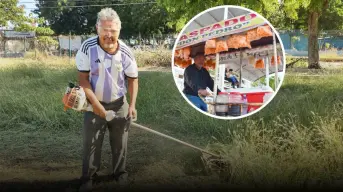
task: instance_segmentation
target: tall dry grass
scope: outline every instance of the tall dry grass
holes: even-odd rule
[[[162,47],[158,47],[157,49],[145,50],[135,50],[133,51],[135,56],[136,61],[139,67],[151,66],[160,67],[171,67],[172,50],[166,49]]]
[[[307,126],[302,123],[300,115],[289,114],[286,118],[276,118],[272,123],[261,121],[248,120],[244,122],[246,128],[244,131],[228,129],[228,136],[231,140],[226,143],[222,142],[217,142],[208,146],[209,149],[218,153],[223,157],[222,164],[231,165],[222,171],[228,182],[245,186],[255,186],[259,187],[270,186],[292,186],[301,187],[305,186],[310,187],[333,185],[335,181],[343,179],[343,122],[342,118],[343,112],[341,108],[343,103],[335,103],[329,116],[323,116],[313,113],[310,119],[311,125]],[[217,166],[213,162],[212,166]]]
[[[171,73],[151,72],[141,72],[140,77],[140,91],[137,99],[138,121],[142,124],[180,139],[200,146],[208,143],[211,137],[216,138],[208,148],[213,151],[220,153],[223,157],[223,163],[231,165],[230,169],[221,170],[229,183],[253,186],[264,186],[293,185],[300,186],[316,184],[321,185],[332,184],[335,180],[343,178],[343,119],[342,72],[313,77],[302,77],[288,72],[280,90],[270,104],[254,115],[241,120],[229,121],[218,120],[204,115],[192,108],[181,96],[176,87]],[[27,132],[44,131],[50,133],[53,139],[56,132],[78,132],[82,123],[82,114],[71,111],[64,112],[61,100],[68,81],[76,81],[77,72],[73,59],[69,65],[69,59],[55,57],[45,58],[39,59],[0,59],[0,98],[0,131],[13,131],[21,136],[22,143],[30,142],[25,135]],[[53,159],[48,152],[45,157]],[[54,145],[50,150],[55,150]]]

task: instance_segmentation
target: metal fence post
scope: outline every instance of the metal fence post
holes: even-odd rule
[[[69,32],[69,63],[70,65],[71,55],[71,32]]]
[[[35,59],[37,59],[37,52],[36,54],[37,51],[36,42],[37,44],[36,40],[36,36],[34,39],[34,45],[35,55]]]

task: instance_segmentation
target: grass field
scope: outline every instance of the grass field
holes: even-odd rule
[[[265,185],[274,186],[288,184],[299,187],[306,185],[330,185],[335,181],[343,178],[343,148],[342,115],[343,97],[342,92],[343,72],[324,71],[320,76],[307,76],[297,73],[288,73],[280,90],[271,103],[258,113],[245,119],[228,121],[212,119],[196,111],[183,99],[176,87],[170,72],[140,71],[140,88],[137,103],[138,123],[191,143],[220,153],[224,158],[224,162],[230,164],[231,168],[223,171],[220,178],[215,174],[207,175],[201,162],[200,153],[188,148],[135,128],[131,128],[129,139],[128,169],[131,175],[130,180],[131,186],[170,185],[180,185],[180,187],[196,187],[205,185],[220,186],[224,177],[224,184],[261,187]],[[74,64],[65,59],[56,58],[47,60],[1,59],[0,72],[0,107],[0,141],[4,147],[0,148],[0,164],[2,189],[14,188],[21,189],[28,187],[30,182],[35,182],[36,187],[39,183],[47,188],[76,190],[81,170],[82,139],[81,134],[82,114],[74,111],[63,112],[62,96],[69,81],[76,81],[76,72]],[[105,137],[102,166],[105,171],[110,167],[110,150],[107,137]],[[105,189],[107,185],[99,185],[98,190]]]

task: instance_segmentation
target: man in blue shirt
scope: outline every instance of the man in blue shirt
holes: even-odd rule
[[[211,94],[206,90],[206,87],[210,88],[211,92],[212,90],[213,92],[214,82],[209,73],[203,66],[205,61],[205,57],[203,52],[198,52],[193,56],[194,62],[194,63],[186,68],[184,74],[184,88],[183,92],[186,96],[195,106],[203,111],[207,112],[207,105],[199,96],[199,95],[203,96],[207,96]]]

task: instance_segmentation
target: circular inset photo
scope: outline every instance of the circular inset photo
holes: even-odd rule
[[[209,116],[221,119],[236,119],[246,117],[259,111],[269,103],[278,91],[283,81],[285,70],[285,54],[283,45],[277,32],[274,28],[264,17],[253,11],[242,7],[234,6],[219,6],[207,10],[197,15],[187,23],[179,35],[173,49],[172,64],[172,69],[175,82],[180,92],[190,105],[191,105],[199,111]]]

